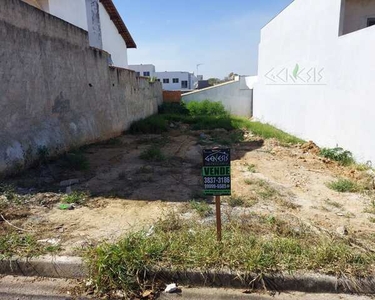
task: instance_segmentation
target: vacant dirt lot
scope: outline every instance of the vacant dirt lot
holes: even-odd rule
[[[8,189],[13,185],[12,202],[6,199],[6,192],[1,197],[9,205],[1,207],[1,214],[6,221],[0,221],[0,234],[4,235],[11,230],[22,233],[27,232],[48,243],[60,245],[60,254],[77,255],[83,247],[105,240],[114,241],[127,232],[149,227],[160,218],[166,218],[173,211],[187,218],[195,218],[199,221],[215,221],[212,213],[200,218],[196,215],[196,210],[188,202],[193,199],[202,199],[201,164],[203,147],[220,145],[220,138],[228,134],[225,130],[203,131],[192,131],[182,125],[163,135],[125,135],[101,144],[92,145],[81,150],[90,167],[84,171],[76,171],[65,166],[63,159],[49,162],[3,182]],[[224,198],[223,210],[224,220],[234,216],[239,217],[254,213],[282,219],[292,223],[296,231],[305,226],[319,233],[332,236],[345,236],[352,241],[354,246],[369,251],[375,248],[375,207],[371,192],[339,193],[327,187],[328,183],[340,178],[348,178],[357,183],[371,180],[370,172],[353,167],[344,167],[318,156],[319,149],[312,143],[296,146],[283,146],[271,139],[265,141],[246,132],[244,142],[232,145],[232,160],[233,196]],[[60,204],[70,191],[81,191],[85,193],[84,201],[62,210]],[[155,160],[141,154],[150,149],[159,149],[162,156]]]

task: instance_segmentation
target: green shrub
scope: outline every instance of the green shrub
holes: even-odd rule
[[[188,109],[191,116],[227,116],[228,114],[225,109],[222,103],[220,102],[212,102],[208,100],[205,100],[201,102],[196,101],[192,101],[186,104],[187,109]]]
[[[164,103],[158,107],[160,108],[158,109],[160,114],[174,114],[185,115],[189,115],[189,111],[187,108],[185,103],[183,102],[179,103]]]
[[[325,148],[321,149],[320,154],[320,155],[324,157],[338,162],[342,165],[347,166],[352,164],[355,162],[352,153],[349,151],[344,150],[343,148],[337,147],[335,148]]]
[[[160,148],[153,146],[151,146],[145,150],[140,154],[140,158],[147,161],[159,161],[157,162],[163,161],[166,159]]]
[[[168,129],[168,124],[167,120],[163,118],[163,116],[158,115],[154,115],[152,116],[147,118],[139,121],[134,122],[131,126],[129,130],[130,134],[159,134],[167,131]]]
[[[334,181],[327,184],[329,188],[338,192],[344,193],[347,192],[355,192],[359,191],[359,188],[358,184],[348,179],[339,179],[336,181]]]

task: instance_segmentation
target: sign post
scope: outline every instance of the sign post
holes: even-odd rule
[[[203,152],[203,173],[204,191],[205,195],[215,196],[216,208],[217,240],[221,241],[222,237],[221,214],[221,201],[220,196],[225,195],[231,195],[231,180],[230,153],[230,149],[204,149]]]
[[[222,233],[221,216],[221,201],[220,196],[215,196],[216,210],[216,216],[217,234],[217,239],[220,243],[222,239]]]

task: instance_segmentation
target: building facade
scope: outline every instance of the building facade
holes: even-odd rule
[[[128,68],[128,63],[127,48],[136,48],[136,44],[117,10],[112,0],[24,0],[23,1],[82,29],[88,31],[89,35],[90,46],[106,51],[111,55],[111,64],[119,67]]]
[[[175,91],[188,92],[194,90],[198,88],[198,78],[193,73],[187,72],[174,71],[156,72],[155,66],[151,64],[141,64],[139,65],[130,65],[128,69],[134,70],[138,76],[146,77],[155,78],[162,83],[163,90],[170,91]]]
[[[156,76],[156,69],[154,65],[150,64],[143,64],[139,65],[129,65],[129,69],[133,70],[135,71],[137,76],[149,77],[152,78]]]
[[[175,91],[188,92],[193,90],[197,88],[198,79],[197,78],[193,73],[187,72],[171,72],[167,71],[165,72],[156,72],[156,78],[162,83],[163,87],[164,90]]]
[[[374,53],[375,41],[375,28],[374,24],[375,8],[375,0],[295,0],[283,11],[262,29],[259,50],[258,82],[254,91],[254,116],[261,120],[268,122],[307,140],[313,140],[321,146],[328,147],[340,146],[353,152],[357,159],[361,161],[372,160],[375,164],[375,135],[372,129],[375,116],[375,104],[373,100],[375,65]]]

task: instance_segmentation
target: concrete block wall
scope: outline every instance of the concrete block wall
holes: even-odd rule
[[[1,0],[0,5],[0,38],[1,42],[0,53],[0,175],[8,174],[32,164],[38,157],[38,150],[45,146],[52,156],[86,144],[107,139],[118,135],[129,127],[132,122],[156,113],[158,105],[162,103],[162,88],[159,82],[149,83],[147,79],[137,78],[135,72],[108,66],[109,53],[89,47],[87,32],[24,3],[18,0]]]

